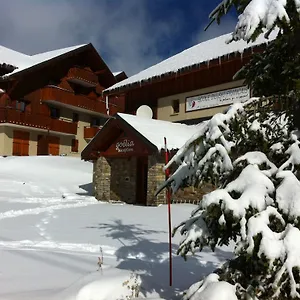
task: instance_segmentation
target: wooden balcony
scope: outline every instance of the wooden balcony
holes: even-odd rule
[[[84,130],[84,139],[92,139],[97,133],[101,128],[102,127],[85,127]]]
[[[46,87],[42,89],[41,96],[41,100],[45,102],[58,102],[64,104],[81,108],[100,113],[105,114],[106,114],[106,105],[104,101],[100,101],[99,99],[92,99],[87,97],[83,95],[76,95],[73,93],[66,90],[61,89],[54,87]]]
[[[93,73],[94,72],[82,68],[74,67],[72,69],[71,67],[67,75],[67,80],[74,83],[87,87],[95,87],[98,83],[98,79],[97,75]]]
[[[43,129],[68,134],[77,135],[77,124],[63,121],[58,119],[53,119],[49,116],[45,115],[39,115],[27,113],[10,108],[0,108],[0,123],[9,123],[24,126]]]

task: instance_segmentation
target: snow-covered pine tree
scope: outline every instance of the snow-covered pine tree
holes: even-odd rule
[[[174,235],[179,229],[183,237],[177,252],[184,257],[189,253],[207,246],[214,250],[215,246],[227,244],[231,241],[236,241],[235,258],[204,280],[192,286],[185,296],[184,300],[214,300],[216,296],[215,291],[218,290],[217,299],[231,300],[242,299],[300,299],[300,162],[299,135],[289,117],[280,110],[274,110],[273,101],[268,99],[252,99],[244,104],[234,104],[226,114],[217,114],[210,120],[199,125],[199,133],[195,136],[172,158],[167,167],[174,163],[180,164],[178,168],[167,182],[175,193],[182,184],[198,185],[204,182],[212,182],[219,187],[202,198],[197,209],[193,211],[191,217],[174,228]]]
[[[164,185],[171,185],[174,194],[180,187],[188,185],[199,185],[203,182],[211,182],[218,188],[200,199],[199,205],[190,218],[177,226],[174,230],[174,234],[179,230],[183,237],[178,251],[184,258],[188,253],[209,246],[213,251],[216,245],[228,244],[232,240],[236,242],[235,257],[214,273],[192,286],[184,296],[184,300],[234,300],[239,299],[256,300],[300,298],[300,154],[299,143],[300,133],[297,129],[294,106],[298,99],[299,73],[300,26],[299,22],[300,0],[224,0],[210,15],[211,20],[220,22],[221,17],[229,11],[231,7],[235,7],[240,15],[236,28],[232,35],[232,40],[253,40],[266,29],[268,34],[277,27],[279,34],[277,39],[269,44],[265,52],[253,60],[241,73],[258,96],[273,94],[272,98],[254,98],[246,103],[233,105],[226,114],[217,114],[210,120],[199,125],[199,131],[173,158],[166,167],[174,163],[180,166]]]

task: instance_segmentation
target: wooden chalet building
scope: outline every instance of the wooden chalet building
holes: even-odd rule
[[[132,204],[145,205],[156,205],[166,203],[165,193],[161,193],[155,198],[155,193],[165,180],[165,174],[162,167],[165,165],[164,140],[165,136],[167,140],[168,149],[172,156],[202,125],[196,125],[176,124],[171,122],[158,120],[148,119],[144,117],[127,114],[118,113],[108,121],[87,146],[83,151],[81,155],[82,159],[89,161],[94,160],[93,177],[94,194],[97,200],[110,201],[120,201]],[[186,201],[183,197],[180,201]]]
[[[127,77],[124,72],[118,72],[115,77],[95,49],[92,44],[87,44],[38,54],[31,56],[0,46],[0,155],[4,156],[11,155],[79,155],[84,148],[110,116],[118,112],[124,112],[124,101],[119,97],[118,102],[108,101],[102,96],[102,91]]]
[[[127,113],[134,114],[140,105],[147,105],[151,107],[154,113],[154,118],[176,122],[180,122],[188,124],[194,124],[210,117],[219,112],[223,112],[232,102],[243,101],[249,99],[251,92],[244,84],[243,80],[234,80],[233,77],[250,59],[253,53],[260,52],[268,41],[261,36],[255,43],[247,43],[243,41],[234,42],[227,44],[230,34],[227,34],[198,44],[149,68],[118,83],[104,90],[104,94],[114,101],[118,98],[125,99],[125,110]],[[275,34],[268,39],[271,40],[275,38]]]

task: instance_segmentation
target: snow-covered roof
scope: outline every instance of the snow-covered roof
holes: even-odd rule
[[[2,46],[0,46],[0,64],[7,64],[16,67],[14,71],[8,74],[4,75],[4,77],[8,77],[11,75],[44,62],[69,52],[87,45],[85,44],[81,45],[70,47],[37,54],[33,55],[27,55]]]
[[[113,76],[115,77],[122,73],[124,71],[120,71],[116,72],[112,72]]]
[[[179,53],[130,77],[106,89],[105,91],[110,91],[136,83],[148,80],[155,77],[170,73],[175,73],[182,69],[218,58],[231,53],[243,53],[244,50],[258,45],[266,43],[276,38],[277,31],[274,31],[267,41],[262,34],[255,42],[250,42],[248,43],[242,40],[238,41],[234,41],[228,44],[225,42],[230,40],[232,34],[226,34],[206,41],[198,44]]]
[[[165,148],[164,143],[164,139],[166,136],[167,143],[167,147],[169,150],[181,148],[186,142],[190,138],[203,126],[203,122],[197,125],[189,125],[178,123],[172,123],[172,122],[146,118],[139,116],[121,113],[116,114],[125,121],[138,132],[143,136],[156,147],[159,151]]]

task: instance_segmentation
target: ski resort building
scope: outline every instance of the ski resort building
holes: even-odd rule
[[[171,155],[184,145],[188,138],[192,136],[199,128],[202,124],[189,126],[185,124],[176,124],[172,122],[150,119],[144,117],[118,113],[108,121],[100,131],[96,135],[82,152],[82,159],[94,162],[93,178],[94,192],[95,197],[99,200],[116,201],[120,201],[132,204],[145,205],[157,205],[162,203],[166,203],[165,193],[160,193],[156,198],[154,194],[165,180],[165,174],[162,167],[165,165],[164,139],[166,136],[167,144],[167,148]],[[185,201],[186,197],[180,197],[180,201]]]
[[[247,43],[243,41],[233,42],[227,44],[226,42],[230,37],[230,33],[198,44],[149,68],[118,83],[108,88],[103,92],[111,99],[115,99],[116,97],[125,98],[125,111],[134,115],[139,106],[143,105],[147,105],[151,107],[154,113],[154,117],[161,120],[165,120],[173,122],[183,122],[189,124],[194,124],[210,117],[219,112],[223,112],[231,103],[249,99],[251,92],[244,84],[244,80],[237,80],[233,79],[234,75],[249,61],[253,53],[260,52],[268,41],[262,37],[258,38],[255,43]],[[271,41],[275,35],[268,37]]]
[[[118,112],[123,112],[125,107],[122,99],[118,98],[118,103],[108,102],[102,95],[102,91],[126,77],[124,72],[113,74],[91,44],[86,44],[29,56],[19,52],[0,46],[0,155],[79,155],[84,148],[110,116]]]

